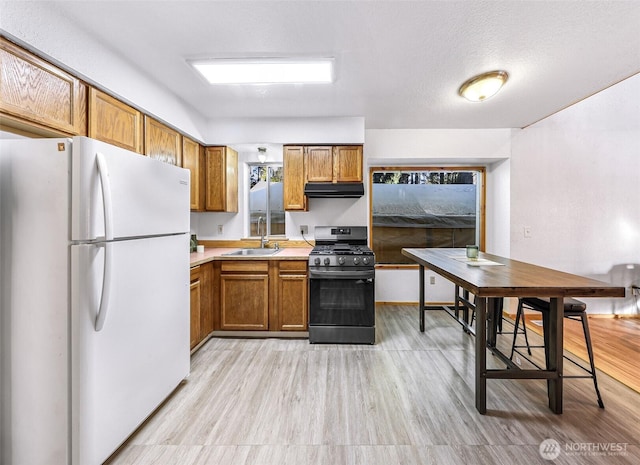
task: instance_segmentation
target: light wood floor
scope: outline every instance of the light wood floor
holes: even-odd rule
[[[109,462],[113,465],[177,465],[334,465],[503,464],[507,465],[560,464],[640,464],[640,395],[604,374],[598,374],[606,409],[597,408],[591,380],[565,380],[564,414],[555,416],[547,407],[545,380],[488,380],[487,416],[478,414],[474,405],[474,341],[442,310],[428,313],[425,333],[419,333],[416,306],[383,306],[376,309],[377,343],[373,346],[337,345],[310,345],[307,340],[249,339],[212,339],[192,357],[192,375]],[[560,446],[560,456],[552,462],[542,459],[538,448],[544,439],[554,439]],[[617,456],[592,450],[613,443],[619,451]],[[499,336],[499,345],[510,347],[511,337]],[[495,358],[489,355],[488,363],[498,366]]]

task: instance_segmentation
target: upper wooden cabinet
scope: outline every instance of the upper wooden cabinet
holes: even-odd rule
[[[362,182],[363,178],[363,153],[362,146],[358,145],[352,146],[337,146],[333,147],[333,153],[334,165],[333,170],[334,178],[334,182]]]
[[[361,145],[344,145],[340,146],[309,146],[305,147],[305,162],[306,178],[307,182],[362,182],[363,178],[362,174],[363,166],[363,151]]]
[[[183,168],[189,169],[191,173],[190,179],[191,199],[190,209],[193,211],[200,211],[204,210],[205,174],[205,167],[204,150],[202,146],[196,142],[186,137],[183,137],[182,154],[183,163],[182,164]]]
[[[238,155],[236,151],[228,147],[207,147],[205,151],[205,163],[206,167],[205,180],[205,210],[209,211],[234,212],[238,212]]]
[[[307,182],[333,182],[334,177],[333,174],[333,155],[331,146],[309,146],[305,148],[305,161],[307,177]]]
[[[94,88],[89,88],[89,119],[88,136],[138,153],[143,153],[143,116],[141,112],[129,106],[109,95]]]
[[[78,79],[56,67],[0,37],[0,111],[4,115],[3,122],[9,125],[14,121],[19,124],[27,122],[36,128],[51,129],[70,135],[87,135],[87,98],[86,85]]]
[[[304,165],[304,146],[285,146],[283,153],[283,169],[284,173],[283,186],[283,193],[284,209],[288,211],[307,211],[308,208],[307,199],[304,193],[305,174]]]
[[[182,137],[180,133],[157,121],[150,117],[145,115],[145,129],[144,133],[145,137],[145,155],[178,166],[182,166]]]

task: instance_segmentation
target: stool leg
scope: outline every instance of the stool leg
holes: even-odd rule
[[[515,350],[516,342],[520,321],[522,318],[523,330],[524,336],[528,354],[532,355],[530,348],[526,331],[526,322],[524,318],[523,308],[523,304],[522,300],[519,300],[514,327],[512,347],[510,358],[512,360]]]
[[[583,328],[584,335],[591,369],[591,373],[593,378],[595,390],[597,395],[599,407],[604,409],[604,404],[602,400],[600,392],[598,388],[596,374],[596,369],[594,364],[594,360],[592,346],[588,324],[586,312],[582,312],[581,316],[581,320]]]

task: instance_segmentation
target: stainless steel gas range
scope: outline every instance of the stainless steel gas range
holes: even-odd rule
[[[361,226],[324,226],[315,228],[315,246],[309,256],[309,341],[313,343],[375,344],[375,300],[374,291],[375,269],[375,255],[367,245],[367,227]]]

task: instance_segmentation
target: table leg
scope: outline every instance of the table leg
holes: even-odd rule
[[[487,372],[486,363],[486,349],[487,345],[486,330],[486,310],[487,298],[476,298],[476,326],[475,349],[475,360],[476,364],[475,369],[475,402],[477,411],[482,414],[486,414],[486,376]]]
[[[425,277],[424,266],[419,264],[419,303],[418,307],[419,311],[420,332],[425,332],[425,313],[424,307],[425,293],[425,286],[424,281]]]
[[[547,369],[558,372],[556,377],[548,380],[548,391],[549,407],[555,413],[560,414],[563,410],[563,320],[564,316],[563,307],[563,298],[550,298],[550,308],[547,331],[548,334],[545,342],[547,346],[546,355]]]
[[[487,327],[487,346],[495,348],[497,343],[498,313],[498,303],[500,299],[494,298],[489,298],[487,304],[487,308],[486,312],[488,324]]]

